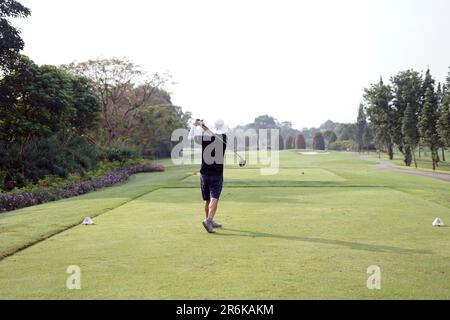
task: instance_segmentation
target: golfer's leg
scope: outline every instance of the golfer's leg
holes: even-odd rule
[[[219,199],[212,198],[210,201],[209,208],[209,210],[208,219],[213,220],[214,220],[215,215],[217,211]]]
[[[209,215],[210,197],[210,189],[207,177],[201,176],[201,180],[200,178],[201,184],[201,191],[203,199],[205,203],[204,209],[206,218],[207,220]]]
[[[213,220],[216,214],[218,206],[218,203],[221,195],[223,184],[223,178],[222,176],[218,176],[213,178],[211,183],[210,184],[211,195],[211,199],[209,207],[209,214],[208,219]]]
[[[209,217],[209,212],[210,202],[212,201],[208,200],[206,201],[205,202],[205,207],[204,207],[206,219]]]

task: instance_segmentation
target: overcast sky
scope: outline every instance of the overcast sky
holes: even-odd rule
[[[443,81],[450,65],[450,0],[316,0],[312,1],[288,0],[126,0],[18,0],[32,10],[32,17],[15,23],[21,28],[26,45],[24,53],[40,64],[60,64],[100,57],[126,56],[149,72],[169,70],[177,84],[168,88],[173,94],[173,102],[199,117],[212,120],[222,118],[231,125],[251,122],[258,115],[269,114],[281,121],[291,121],[297,128],[317,126],[329,119],[339,122],[354,122],[364,86],[376,81],[381,74],[387,79],[398,71],[410,68],[425,70],[429,65],[436,80]]]

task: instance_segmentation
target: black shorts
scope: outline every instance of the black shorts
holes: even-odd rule
[[[204,201],[208,201],[212,198],[216,199],[220,199],[221,191],[222,193],[223,181],[223,176],[215,176],[201,175],[201,186],[202,196]]]

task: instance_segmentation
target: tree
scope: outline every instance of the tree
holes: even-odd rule
[[[19,52],[24,48],[24,43],[20,35],[20,31],[11,25],[9,18],[26,18],[31,14],[30,10],[15,0],[2,0],[0,3],[0,40],[1,38],[0,47],[0,71],[11,68],[19,57]]]
[[[170,76],[166,74],[161,75],[157,73],[147,77],[144,72],[140,70],[138,66],[126,59],[111,58],[113,59],[107,59],[89,60],[85,62],[68,64],[61,67],[75,75],[80,75],[88,78],[93,81],[95,90],[101,101],[102,112],[101,121],[103,130],[102,139],[106,144],[110,145],[115,141],[124,140],[128,138],[132,130],[133,126],[137,124],[139,112],[149,105],[167,104],[171,104],[170,95],[161,89]]]
[[[420,134],[422,138],[424,143],[430,148],[432,158],[433,170],[435,170],[437,165],[438,159],[439,137],[436,129],[437,117],[437,111],[433,102],[433,92],[428,88],[425,94],[424,102],[419,118],[418,126]]]
[[[146,107],[139,112],[137,125],[133,126],[130,137],[125,142],[133,145],[140,146],[144,155],[159,157],[165,157],[170,156],[173,144],[171,140],[171,135],[174,130],[180,128],[188,128],[188,123],[191,118],[191,114],[188,112],[184,113],[180,107],[169,105],[155,105]]]
[[[279,123],[278,126],[280,130],[280,135],[287,139],[289,138],[289,136],[293,137],[299,133],[300,132],[292,127],[292,123],[288,121],[284,121],[284,122]]]
[[[335,131],[337,124],[330,120],[328,120],[319,127],[320,130],[323,131]]]
[[[65,132],[69,134],[82,134],[97,126],[98,115],[100,111],[99,101],[93,90],[90,82],[84,78],[71,75],[55,66],[38,66],[32,61],[26,57],[21,57],[15,71],[10,73],[0,80],[0,140],[12,143],[26,144],[30,139],[40,137],[48,137],[58,132]]]
[[[402,128],[402,134],[404,138],[404,143],[407,149],[412,150],[412,155],[414,162],[416,169],[417,167],[417,162],[415,157],[415,153],[414,151],[418,144],[419,136],[417,126],[417,120],[412,107],[410,103],[408,103],[403,117]],[[407,166],[411,163],[411,159],[405,157],[405,163]]]
[[[438,134],[442,142],[443,150],[443,161],[445,161],[445,149],[449,148],[450,142],[450,71],[446,79],[446,85],[444,85],[441,91],[441,95],[439,96],[440,100],[440,106],[439,114],[440,112],[439,118],[437,124],[437,128]]]
[[[281,135],[279,135],[279,150],[283,150],[285,149],[284,142],[284,141]]]
[[[249,125],[252,128],[257,130],[262,129],[276,129],[278,128],[276,119],[275,118],[268,115],[263,115],[256,118],[255,119],[253,123]]]
[[[305,138],[302,134],[298,134],[295,139],[295,149],[306,149],[306,142]]]
[[[72,128],[77,134],[82,135],[87,134],[91,132],[96,131],[99,125],[100,117],[100,102],[96,94],[91,81],[83,77],[75,76],[71,76],[72,101],[72,105],[75,110],[74,116],[70,121]]]
[[[363,150],[364,146],[364,135],[366,131],[367,124],[366,115],[365,113],[363,104],[360,104],[358,111],[358,115],[356,125],[356,131],[355,135],[357,144],[358,144],[358,149],[360,153]]]
[[[328,145],[337,141],[337,136],[334,131],[328,130],[323,133],[323,134],[326,144],[327,145]]]
[[[362,140],[363,142],[363,148],[366,148],[367,152],[369,152],[370,147],[373,140],[373,133],[371,128],[367,123],[364,129]]]
[[[322,133],[319,132],[315,134],[313,140],[313,149],[316,150],[325,150],[325,143],[324,138],[322,134]]]
[[[435,90],[435,81],[432,76],[429,68],[428,68],[422,83],[421,90],[421,95],[420,100],[421,98],[422,106],[425,102],[427,89],[428,90],[430,90],[431,94],[430,98],[431,103],[435,106],[437,105],[438,98],[438,94]]]
[[[3,180],[5,188],[9,190],[15,187],[22,187],[31,182],[35,183],[47,175],[57,175],[64,178],[70,173],[77,173],[82,174],[94,168],[97,162],[96,148],[83,135],[91,130],[95,130],[98,124],[100,104],[89,80],[81,77],[71,75],[55,66],[38,66],[26,57],[22,56],[17,61],[14,71],[6,74],[0,81],[0,170],[7,173]]]
[[[436,92],[436,97],[438,106],[442,106],[444,104],[445,100],[445,96],[444,92],[445,88],[445,84],[444,87],[439,81]]]
[[[386,148],[390,159],[392,160],[394,156],[393,151],[393,140],[395,122],[393,120],[393,111],[391,103],[392,98],[392,94],[390,86],[384,84],[382,78],[381,78],[379,83],[370,85],[370,88],[364,89],[364,98],[367,108],[366,107],[367,114],[374,130],[376,146],[379,151],[383,148]]]
[[[403,120],[406,109],[409,103],[411,110],[411,117],[416,119],[411,121],[416,121],[421,109],[422,89],[422,78],[420,74],[413,70],[406,70],[397,74],[396,76],[392,77],[393,89],[393,107],[394,111],[391,116],[394,123],[393,130],[393,139],[395,143],[404,157],[404,161],[407,166],[410,166],[412,161],[412,154],[414,151],[410,147],[418,145],[418,141],[410,141],[410,144],[405,144],[405,137],[402,132]],[[428,69],[424,82],[425,83],[430,86],[434,86],[434,80],[431,77],[430,71]],[[418,137],[418,135],[412,135],[408,138],[410,139],[414,136]],[[432,88],[433,93],[434,95],[434,87]]]
[[[317,128],[313,128],[315,127],[311,128],[304,128],[301,130],[301,134],[304,136],[306,144],[312,145],[312,140],[315,133],[319,132],[321,131]]]
[[[286,138],[285,147],[287,149],[294,149],[294,137],[290,135]]]
[[[437,128],[438,134],[442,142],[443,148],[443,149],[447,149],[449,147],[450,143],[450,97],[447,97],[446,101],[441,108],[440,112],[440,116],[437,123]],[[445,154],[443,151],[443,161],[445,161]]]
[[[336,134],[338,138],[338,140],[345,141],[351,140],[356,141],[356,124],[353,124],[349,123],[350,124],[339,123],[336,128]]]
[[[441,110],[443,107],[444,99],[444,95],[442,89],[441,83],[439,81],[436,91],[436,96],[438,115],[438,120],[437,124],[439,124],[439,121]],[[441,143],[440,147],[442,148],[442,161],[446,161],[445,158],[445,153],[446,147],[444,143],[441,138]],[[439,131],[438,129],[438,133],[439,135]]]

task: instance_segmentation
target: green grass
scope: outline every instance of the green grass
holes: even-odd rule
[[[431,156],[429,151],[422,151],[420,157],[418,152],[416,150],[416,160],[418,169],[428,171],[432,171],[432,165]],[[446,161],[440,161],[436,170],[436,172],[450,173],[450,149],[445,152]],[[403,168],[407,168],[416,169],[413,161],[412,167],[406,167],[403,160],[403,156],[400,152],[396,152],[392,161],[395,165]],[[382,160],[389,160],[388,156],[385,154],[382,155]],[[441,148],[438,153],[441,160],[442,160],[442,153]],[[373,158],[378,158],[378,154],[372,153]]]
[[[358,154],[334,153],[307,157],[295,151],[281,152],[281,170],[277,176],[261,176],[257,165],[242,169],[230,166],[226,170],[224,191],[217,219],[227,227],[214,235],[206,234],[201,224],[203,218],[196,166],[169,167],[166,173],[138,175],[129,183],[79,197],[0,215],[0,254],[9,254],[50,234],[56,234],[0,261],[0,299],[89,299],[115,299],[126,298],[149,299],[366,299],[450,299],[450,228],[432,229],[431,222],[438,216],[448,223],[450,219],[450,183],[400,173],[375,171],[367,161],[361,161]],[[82,273],[82,290],[66,290],[66,270],[69,265],[79,265]],[[381,266],[382,289],[373,291],[366,288],[367,268],[372,265]],[[96,215],[96,226],[67,228],[80,222],[85,215]]]

